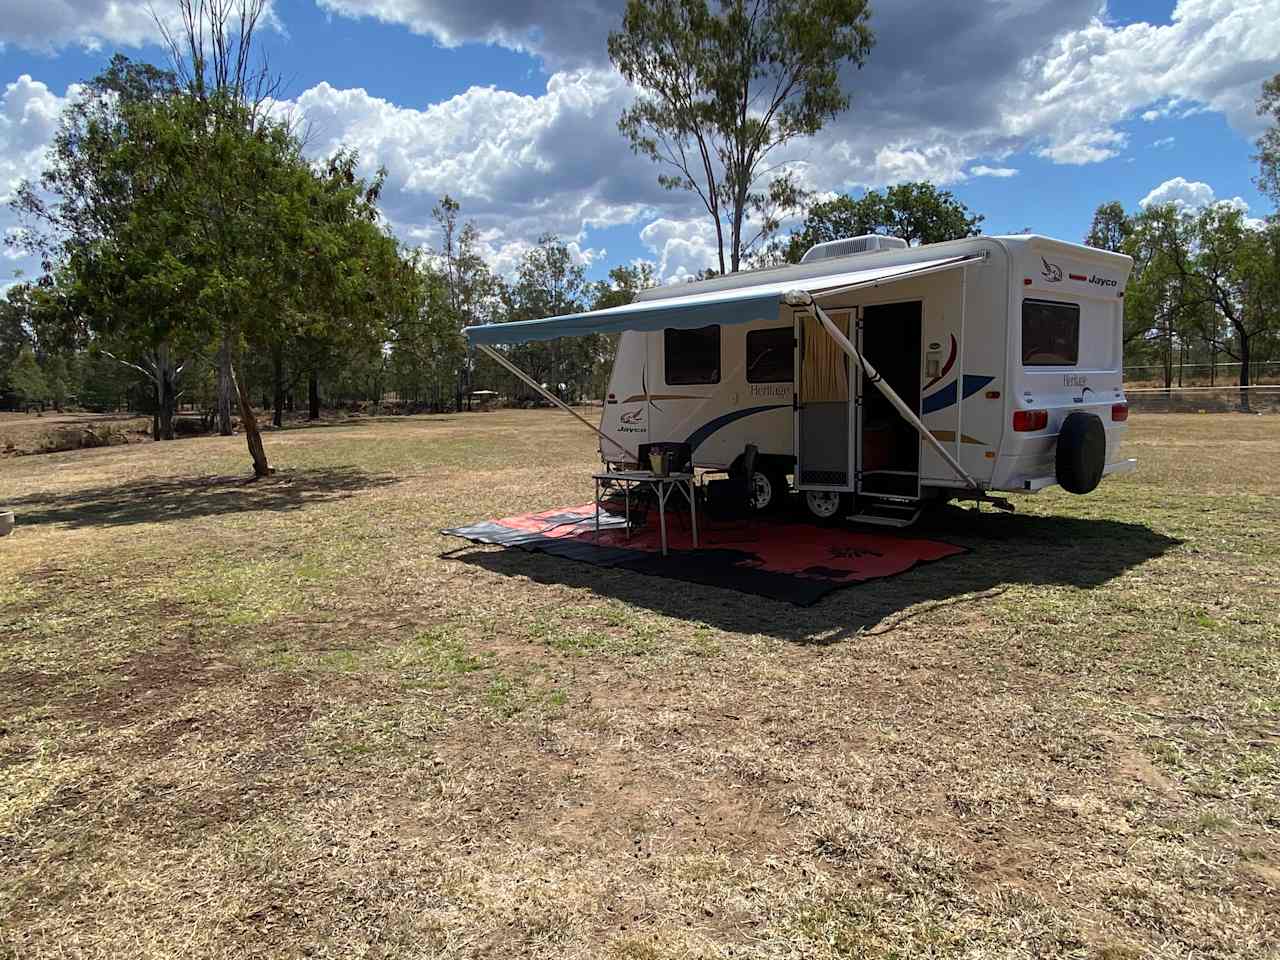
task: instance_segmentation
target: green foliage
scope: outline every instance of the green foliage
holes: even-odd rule
[[[804,194],[786,172],[770,174],[767,159],[774,150],[800,137],[812,135],[849,106],[849,96],[840,86],[839,71],[847,62],[860,66],[873,45],[867,0],[718,0],[714,10],[708,0],[629,0],[621,29],[608,37],[609,54],[616,68],[640,91],[637,100],[620,117],[619,127],[637,152],[674,171],[658,176],[662,187],[695,192],[714,224],[718,243],[720,273],[736,272],[749,252],[777,229],[781,213],[799,206]]]
[[[280,384],[287,353],[302,370],[363,349],[380,351],[392,315],[402,310],[415,277],[379,217],[377,205],[384,174],[363,180],[355,153],[341,152],[319,167],[308,163],[290,125],[265,116],[230,89],[180,90],[171,75],[118,57],[66,110],[39,186],[24,184],[15,203],[27,226],[23,242],[42,253],[50,273],[47,315],[61,317],[70,339],[127,358],[154,382],[164,411],[175,404],[177,379],[193,360],[208,360],[219,346],[275,357],[274,374]]]
[[[1127,214],[1119,201],[1113,201],[1099,205],[1096,210],[1088,233],[1084,240],[1086,245],[1115,252],[1124,252],[1127,243],[1135,228],[1134,219]]]
[[[898,237],[912,244],[934,243],[978,235],[983,216],[972,212],[949,191],[939,189],[927,181],[902,183],[888,188],[885,192],[869,191],[859,198],[843,195],[812,205],[800,229],[791,235],[783,251],[786,262],[796,263],[812,245],[832,240],[874,233]]]
[[[544,235],[521,259],[514,282],[505,293],[505,320],[514,321],[564,315],[586,310],[591,290],[586,281],[584,267],[575,263],[572,253],[564,242],[552,235]],[[563,399],[576,400],[586,395],[593,381],[593,374],[607,349],[604,338],[595,335],[523,344],[510,348],[513,361]]]
[[[9,369],[7,379],[12,390],[23,401],[29,403],[44,402],[48,397],[49,388],[42,371],[36,359],[33,349],[28,345],[21,348]]]
[[[1258,153],[1254,159],[1259,163],[1259,175],[1257,181],[1260,190],[1269,196],[1275,204],[1280,207],[1280,72],[1264,83],[1257,105],[1257,115],[1268,118],[1270,125],[1257,140]]]
[[[1151,207],[1131,218],[1132,230],[1123,247],[1135,260],[1135,269],[1126,294],[1127,335],[1159,343],[1169,382],[1174,343],[1195,339],[1240,362],[1239,383],[1249,385],[1256,347],[1274,342],[1280,332],[1280,222],[1258,228],[1247,223],[1241,210],[1219,202],[1195,212],[1186,212],[1171,204]]]

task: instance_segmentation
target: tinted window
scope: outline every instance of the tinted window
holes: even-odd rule
[[[664,331],[665,381],[669,385],[715,384],[720,381],[720,325],[713,325],[696,329],[668,329]]]
[[[1026,299],[1023,303],[1022,324],[1022,341],[1023,363],[1027,366],[1069,366],[1077,364],[1079,352],[1080,305]]]
[[[746,334],[746,378],[749,383],[775,383],[792,382],[794,377],[794,332],[790,326],[750,331]]]

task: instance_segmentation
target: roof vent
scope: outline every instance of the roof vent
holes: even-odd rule
[[[818,244],[810,248],[802,257],[801,263],[808,263],[828,259],[885,250],[904,249],[908,247],[908,242],[896,237],[872,234],[851,238],[839,239]]]

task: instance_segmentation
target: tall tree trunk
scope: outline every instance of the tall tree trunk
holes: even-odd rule
[[[173,440],[175,436],[174,423],[176,392],[174,382],[174,368],[170,349],[167,343],[162,342],[156,348],[156,366],[158,397],[158,422],[161,438],[165,440]]]
[[[272,353],[273,369],[273,425],[277,428],[283,427],[283,411],[285,395],[283,349],[282,345],[278,344],[273,347]]]
[[[238,396],[241,415],[247,444],[253,463],[255,478],[261,478],[272,475],[274,471],[269,464],[266,455],[257,421],[247,394],[232,370],[231,375],[232,382]]]
[[[1240,409],[1244,412],[1250,412],[1249,388],[1251,380],[1251,335],[1244,330],[1243,325],[1237,325],[1236,332],[1240,347],[1240,370],[1239,383]]]
[[[308,380],[308,416],[309,420],[314,421],[320,419],[320,401],[318,385],[318,376],[314,369],[309,373]]]
[[[218,356],[217,395],[217,414],[219,435],[232,436],[232,394],[235,389],[232,367],[232,356],[230,331],[224,332]]]

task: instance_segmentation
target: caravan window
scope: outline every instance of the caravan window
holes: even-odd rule
[[[1079,351],[1080,310],[1079,304],[1063,303],[1028,299],[1023,301],[1022,322],[1022,352],[1024,366],[1073,366],[1078,363]]]
[[[669,385],[717,384],[720,380],[720,325],[712,325],[695,329],[665,329],[664,334],[665,382]]]
[[[746,336],[746,378],[749,383],[788,383],[794,380],[794,329],[790,326],[749,331]]]

